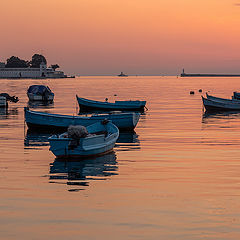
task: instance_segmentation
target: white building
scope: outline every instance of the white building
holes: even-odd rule
[[[5,63],[1,63],[0,61],[0,78],[64,78],[67,76],[61,71],[53,71],[55,70],[51,68],[47,68],[46,64],[45,63],[41,63],[40,66],[40,68],[29,68],[31,67],[25,68],[7,68],[5,67]]]

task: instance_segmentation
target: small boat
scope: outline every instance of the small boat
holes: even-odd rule
[[[105,102],[98,101],[81,98],[76,95],[77,100],[79,105],[80,111],[81,112],[87,112],[96,110],[107,111],[144,111],[145,105],[146,105],[146,101],[141,101],[137,100],[133,101],[132,100],[124,101],[116,101],[113,103],[107,101],[107,98]]]
[[[231,101],[216,100],[208,98],[206,98],[202,96],[202,98],[203,104],[207,112],[208,111],[240,111],[240,101],[235,101],[229,100]]]
[[[83,158],[96,156],[105,154],[112,151],[118,138],[119,134],[119,130],[114,124],[107,120],[103,120],[103,121],[92,124],[85,128],[84,126],[69,126],[68,131],[60,135],[54,135],[49,138],[50,147],[50,151],[58,158],[70,158],[74,157]]]
[[[9,102],[13,102],[15,103],[19,101],[18,97],[12,96],[11,96],[7,93],[0,93],[0,107],[3,108],[7,108],[8,106],[8,100]]]
[[[120,77],[128,77],[128,75],[127,75],[122,72],[117,76]]]
[[[69,125],[80,125],[87,126],[102,120],[105,119],[111,120],[120,130],[133,130],[136,126],[138,122],[140,117],[140,113],[136,113],[132,112],[128,113],[117,113],[115,112],[107,114],[96,114],[89,116],[73,116],[69,115],[53,114],[42,112],[29,110],[26,106],[24,109],[25,116],[25,120],[29,128],[36,129],[46,129],[50,130],[57,129],[62,129],[66,130]]]
[[[39,101],[52,102],[54,98],[54,94],[50,89],[48,86],[40,85],[32,85],[28,88],[27,93],[27,95],[30,101]]]

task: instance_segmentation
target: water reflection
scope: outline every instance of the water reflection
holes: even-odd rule
[[[15,116],[18,115],[18,108],[0,108],[0,119],[7,119],[11,116]]]
[[[28,101],[27,107],[32,108],[36,108],[34,109],[41,108],[54,108],[54,102],[50,101]]]
[[[238,128],[240,121],[240,112],[233,111],[231,112],[222,112],[214,113],[204,112],[202,116],[202,126],[205,130],[205,128],[223,129],[232,128],[230,129],[237,128]]]
[[[117,139],[116,145],[115,147],[117,151],[124,151],[139,150],[140,148],[140,142],[138,138],[138,136],[135,131],[132,131],[128,132],[120,132],[118,140]]]
[[[28,129],[24,139],[24,146],[28,148],[31,147],[37,147],[48,146],[49,144],[48,138],[52,135],[51,133],[39,132],[35,132]]]
[[[64,184],[71,186],[71,188],[67,191],[75,191],[84,190],[86,186],[89,186],[89,181],[96,180],[105,180],[114,175],[118,175],[117,171],[118,169],[117,163],[116,159],[117,159],[115,152],[110,153],[96,158],[91,159],[79,160],[66,160],[64,161],[55,159],[53,163],[50,164],[49,179],[49,183]]]
[[[219,112],[207,112],[205,111],[202,116],[202,123],[207,123],[215,120],[222,119],[240,119],[240,112],[238,111]]]

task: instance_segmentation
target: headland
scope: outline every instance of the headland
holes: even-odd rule
[[[10,57],[6,62],[0,62],[0,78],[15,78],[13,79],[20,78],[30,78],[34,79],[55,78],[67,78],[70,76],[65,75],[63,71],[56,71],[56,69],[60,67],[59,66],[58,64],[54,64],[48,67],[47,66],[47,62],[46,58],[42,55],[38,54],[34,54],[31,61],[27,61],[19,58],[15,56]]]

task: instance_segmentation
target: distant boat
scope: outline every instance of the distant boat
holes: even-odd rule
[[[240,111],[240,102],[239,100],[235,101],[228,99],[215,98],[206,98],[202,96],[202,98],[203,104],[207,112],[208,111]]]
[[[127,75],[122,72],[117,76],[120,77],[128,77],[128,75]]]
[[[76,95],[76,96],[80,109],[81,112],[87,112],[95,110],[110,111],[144,111],[145,105],[146,105],[146,101],[141,101],[137,100],[131,101],[133,100],[121,101],[116,101],[113,103],[107,101],[107,98],[105,102],[98,101],[81,98]]]
[[[51,101],[49,102],[53,101],[54,97],[54,93],[52,92],[48,86],[40,85],[32,85],[28,88],[27,92],[27,95],[30,101]]]
[[[105,154],[111,151],[115,145],[119,135],[119,130],[114,124],[107,120],[107,121],[104,120],[91,125],[84,129],[83,126],[70,126],[67,132],[60,135],[54,135],[49,138],[50,148],[49,150],[58,158],[70,158],[75,157],[82,158],[96,156]]]
[[[25,117],[25,121],[27,125],[30,129],[43,130],[57,130],[61,129],[66,130],[69,125],[80,125],[87,126],[89,125],[105,119],[111,120],[119,129],[124,130],[133,130],[136,126],[138,122],[140,117],[140,113],[122,113],[96,114],[88,117],[86,116],[73,116],[69,115],[53,114],[36,111],[29,110],[26,106],[24,109]]]

